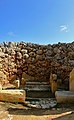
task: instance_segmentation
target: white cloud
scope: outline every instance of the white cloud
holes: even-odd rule
[[[69,31],[68,26],[69,25],[61,25],[60,27],[60,31],[63,32],[68,32]]]
[[[15,36],[14,32],[8,32],[8,35],[11,36]]]

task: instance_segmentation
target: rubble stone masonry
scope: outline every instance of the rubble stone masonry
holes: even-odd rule
[[[50,73],[57,74],[57,78],[62,80],[62,82],[69,81],[69,75],[71,71],[74,67],[74,42],[70,43],[61,43],[50,45],[51,44],[46,45],[42,45],[30,43],[20,42],[7,42],[9,43],[4,43],[0,44],[0,71],[4,73],[6,76],[8,81],[11,83],[16,79],[21,79],[19,80],[23,83],[25,83],[20,80],[22,80],[22,76],[24,73],[33,78],[35,79],[33,80],[49,80],[50,76]],[[2,79],[1,77],[0,79]]]

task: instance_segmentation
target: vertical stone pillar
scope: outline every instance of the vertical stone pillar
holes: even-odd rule
[[[13,83],[13,85],[17,86],[16,87],[16,88],[20,88],[20,80],[14,80]]]
[[[2,86],[0,81],[0,90],[2,90]]]
[[[50,82],[52,94],[53,92],[54,94],[57,89],[57,75],[56,74],[52,74],[51,72],[50,77]]]
[[[74,67],[73,69],[70,73],[69,84],[69,89],[70,91],[74,91]]]

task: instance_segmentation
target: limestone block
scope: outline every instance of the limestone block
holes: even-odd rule
[[[23,49],[20,51],[24,54],[27,54],[28,53],[27,49]]]
[[[14,50],[17,52],[20,52],[21,50],[22,49],[18,47]]]
[[[17,79],[17,75],[11,75],[9,79],[10,83],[14,82],[13,81]]]
[[[25,81],[30,80],[34,80],[34,77],[30,76],[24,72],[23,71],[22,77],[24,80]]]
[[[13,68],[12,71],[12,72],[17,73],[17,69]]]
[[[23,57],[25,59],[29,58],[29,55],[28,54],[24,54]]]
[[[69,62],[73,67],[74,65],[74,60],[69,60]]]
[[[36,53],[40,55],[42,55],[43,51],[42,50],[38,50]]]
[[[22,54],[19,52],[17,52],[17,59],[22,59]]]
[[[21,86],[24,86],[25,88],[26,82],[26,81],[23,77],[21,80]]]
[[[4,58],[5,56],[6,55],[2,52],[0,52],[0,57]]]
[[[30,51],[29,56],[34,57],[36,56],[35,52],[31,52]]]
[[[70,103],[74,103],[74,92],[72,91],[56,91],[55,94],[56,99],[58,103],[68,103],[66,102]]]
[[[1,85],[3,85],[7,83],[8,83],[7,77],[1,70],[0,72],[0,81]]]
[[[11,90],[0,90],[0,101],[14,102],[24,102],[26,97],[26,94],[24,90],[16,90],[18,89],[14,90],[13,89]]]
[[[68,55],[70,59],[73,59],[74,57],[74,50],[73,52],[69,52]]]
[[[0,56],[0,64],[3,60]]]
[[[34,57],[29,57],[27,61],[25,62],[30,63],[35,63],[36,61]]]
[[[18,88],[20,87],[20,80],[14,80],[13,83],[13,85],[17,86],[15,87]]]
[[[2,69],[2,64],[0,64],[0,69]]]
[[[44,59],[42,57],[42,55],[36,55],[36,61]]]
[[[50,82],[52,94],[53,92],[54,94],[57,89],[57,75],[56,74],[52,74],[51,72],[50,77]]]
[[[3,90],[8,89],[13,89],[17,87],[12,84],[8,83],[7,83],[3,85],[2,88]]]
[[[0,82],[0,90],[2,90],[2,86]]]
[[[9,72],[7,72],[4,70],[3,69],[4,74],[8,77],[6,78],[9,78]]]
[[[69,85],[69,89],[70,91],[74,91],[74,68],[70,73]]]
[[[2,52],[2,49],[0,47],[0,52]]]

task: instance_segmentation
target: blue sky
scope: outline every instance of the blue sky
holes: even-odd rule
[[[61,42],[70,42],[74,41],[74,0],[0,0],[0,42],[7,41],[22,41],[35,43],[42,44],[51,44]]]

